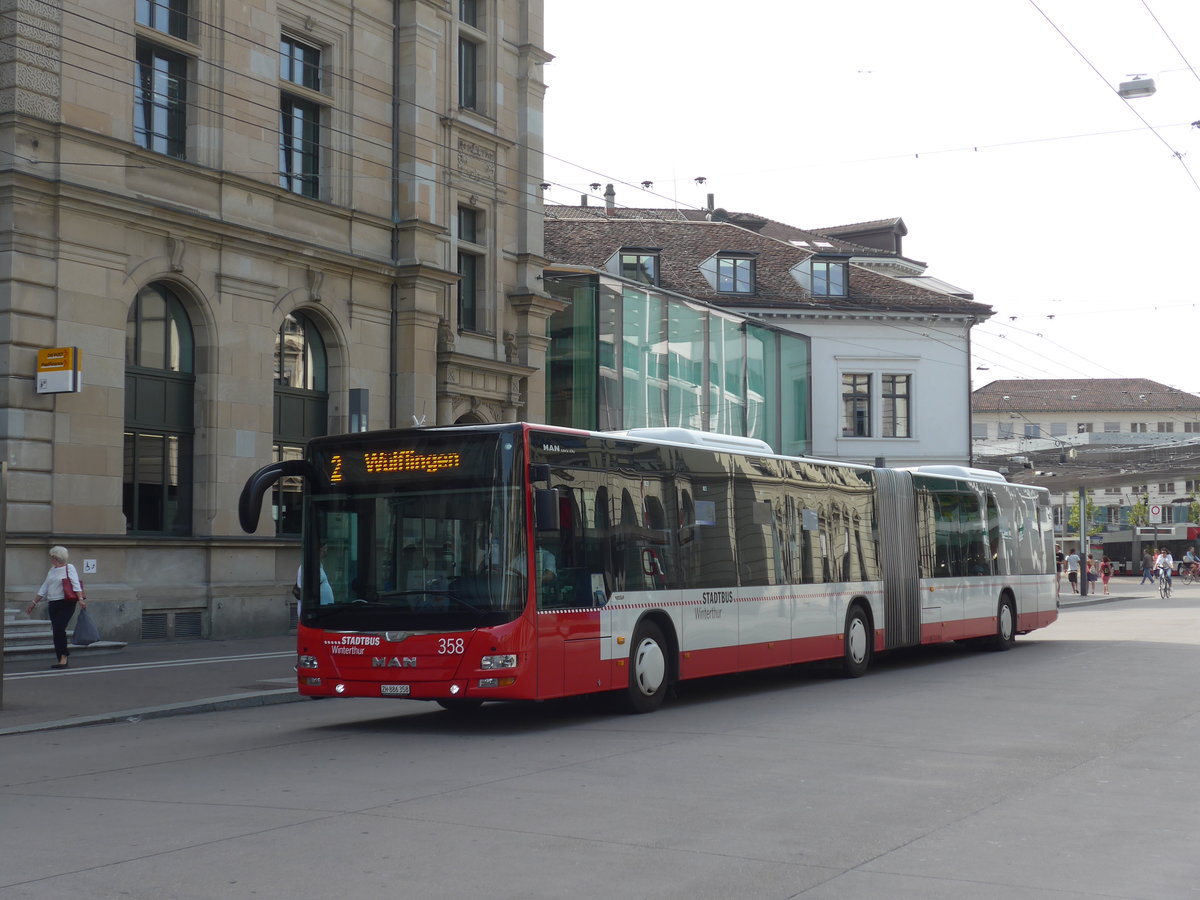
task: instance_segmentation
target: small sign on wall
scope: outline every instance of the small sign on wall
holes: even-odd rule
[[[37,359],[36,392],[40,394],[49,393],[78,392],[82,388],[81,353],[77,347],[39,349]]]

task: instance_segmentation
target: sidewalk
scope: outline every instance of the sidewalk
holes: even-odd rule
[[[145,642],[109,652],[92,650],[72,654],[70,669],[54,671],[47,668],[54,661],[52,652],[43,658],[28,656],[4,658],[3,704],[0,708],[0,736],[78,726],[303,700],[294,687],[295,636],[287,635],[262,639],[218,641]]]
[[[0,708],[0,735],[56,730],[69,727],[297,701],[304,699],[296,692],[294,668],[295,636],[290,635],[251,640],[158,642],[131,644],[121,650],[77,652],[72,656],[69,670],[49,670],[54,655],[5,658],[3,704]],[[1063,579],[1060,609],[1157,597],[1157,586],[1138,584],[1136,577],[1122,577],[1110,583],[1111,594],[1090,593],[1086,596],[1073,595]],[[1194,594],[1196,586],[1185,588]]]
[[[1059,601],[1060,609],[1126,600],[1158,598],[1158,583],[1139,584],[1140,576],[1126,576],[1114,577],[1110,582],[1108,595],[1103,594],[1103,584],[1088,585],[1088,593],[1084,596],[1072,593],[1069,584],[1064,575],[1062,580]],[[1173,582],[1174,597],[1181,589],[1191,592],[1196,589],[1191,586],[1184,586],[1177,576]]]

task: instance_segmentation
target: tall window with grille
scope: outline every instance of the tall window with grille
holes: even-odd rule
[[[911,437],[910,403],[911,399],[911,374],[883,374],[882,379],[881,399],[882,403],[882,437],[905,438]]]
[[[482,332],[487,331],[487,321],[481,302],[486,275],[486,254],[483,212],[472,207],[459,206],[457,216],[457,270],[460,277],[457,296],[458,326],[461,331]]]
[[[323,105],[319,100],[322,90],[322,49],[284,34],[280,40],[280,79],[283,84],[280,100],[280,185],[291,192],[314,198],[320,197],[320,178]]]
[[[155,39],[154,31],[183,42],[189,39],[189,13],[187,0],[137,0],[135,12],[139,33],[136,43],[136,76],[134,88],[134,141],[140,147],[177,158],[185,158],[187,151],[187,112],[189,69],[193,61],[188,55]]]
[[[481,86],[486,59],[487,37],[486,33],[485,0],[458,0],[458,100],[461,108],[485,113],[484,93]]]
[[[194,340],[190,322],[181,300],[167,284],[153,283],[139,291],[128,314],[126,331],[123,508],[128,533],[186,535],[191,533],[194,380]]]
[[[302,458],[305,443],[311,438],[325,435],[328,430],[328,364],[325,344],[314,322],[302,313],[286,315],[276,335],[274,353],[274,457],[276,461]],[[300,477],[284,477],[274,486],[272,511],[278,535],[300,535],[302,483]]]
[[[843,414],[842,437],[871,437],[871,375],[863,373],[843,373],[842,378],[842,398]]]

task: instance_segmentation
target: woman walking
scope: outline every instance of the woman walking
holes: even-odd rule
[[[43,599],[48,601],[49,616],[57,660],[51,669],[64,669],[68,667],[69,650],[66,631],[77,605],[81,608],[87,608],[77,570],[68,562],[69,554],[65,547],[56,544],[49,552],[51,566],[42,585],[39,589],[35,600],[26,610],[31,614]],[[68,597],[68,593],[74,594],[74,598]],[[71,590],[67,591],[68,582]]]

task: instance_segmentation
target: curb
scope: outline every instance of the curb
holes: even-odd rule
[[[110,724],[123,721],[134,723],[147,719],[163,718],[194,713],[241,709],[294,702],[307,699],[291,687],[269,691],[244,693],[121,711],[11,727],[0,730],[0,736],[43,732],[89,725]]]

